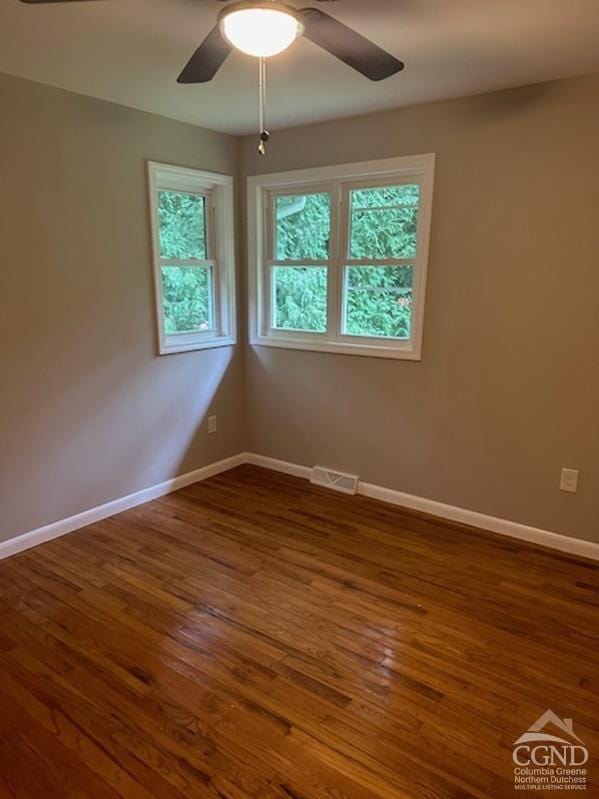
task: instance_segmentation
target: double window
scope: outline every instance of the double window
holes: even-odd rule
[[[251,338],[252,344],[412,359],[420,359],[433,178],[434,156],[421,156],[249,178],[249,246],[251,269]]]
[[[159,341],[160,354],[230,345],[235,342],[235,324],[233,186],[230,177],[151,162],[149,166],[150,194]]]

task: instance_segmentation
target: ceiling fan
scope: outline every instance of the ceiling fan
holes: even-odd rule
[[[217,23],[194,53],[178,78],[179,83],[201,83],[210,81],[216,74],[234,47],[257,58],[267,58],[280,53],[287,49],[298,37],[303,36],[328,52],[372,81],[380,81],[395,74],[405,68],[402,62],[360,34],[319,9],[310,7],[298,9],[277,0],[243,0],[226,6],[218,14]],[[71,2],[75,0],[20,0],[25,3],[50,3]]]
[[[305,37],[372,81],[380,81],[401,71],[405,67],[402,62],[357,32],[319,9],[311,7],[297,9],[279,0],[241,0],[225,6],[217,16],[217,23],[197,49],[177,79],[180,84],[205,83],[211,81],[234,48],[257,58],[259,65],[259,110],[260,136],[258,151],[261,156],[266,155],[266,143],[271,139],[265,123],[266,107],[266,59],[285,51],[300,35]],[[20,0],[26,4],[72,2],[76,0]]]
[[[193,55],[178,79],[180,83],[205,82],[211,80],[234,47],[250,55],[260,58],[266,58],[281,53],[302,35],[371,80],[378,81],[391,76],[404,68],[403,63],[357,32],[317,8],[296,9],[286,3],[275,0],[244,0],[230,4],[219,12],[216,25]]]

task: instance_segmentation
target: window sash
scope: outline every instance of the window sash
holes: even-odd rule
[[[218,262],[215,257],[215,202],[212,190],[165,189],[163,185],[158,185],[156,191],[157,195],[162,191],[204,198],[204,230],[206,259],[193,258],[181,259],[160,257],[160,266],[204,269],[209,268],[209,275],[208,286],[209,290],[208,311],[210,326],[207,330],[197,330],[166,332],[166,320],[164,312],[164,296],[161,303],[162,327],[166,340],[174,339],[178,341],[185,337],[196,337],[200,339],[213,338],[218,332],[220,325],[219,303],[215,300],[219,295],[217,288],[220,284]]]
[[[285,186],[266,192],[265,209],[266,249],[267,257],[262,268],[263,273],[262,320],[264,334],[276,338],[286,338],[293,334],[312,340],[319,340],[328,335],[331,328],[333,311],[331,300],[331,280],[334,279],[335,265],[334,254],[337,250],[339,225],[338,210],[338,188],[336,183],[327,182]],[[276,197],[283,196],[322,194],[329,194],[330,200],[329,259],[277,259],[276,220]],[[275,327],[274,309],[273,266],[325,267],[327,271],[327,328],[325,332],[284,329]]]
[[[297,263],[283,262],[269,265],[269,275],[268,284],[270,293],[269,296],[269,311],[270,327],[269,332],[272,334],[287,334],[294,333],[302,335],[319,336],[326,335],[329,327],[329,310],[328,306],[329,298],[329,281],[331,272],[329,267],[326,262],[318,265],[313,264],[305,266],[303,263]],[[279,327],[275,325],[276,319],[276,292],[273,288],[275,283],[274,276],[274,270],[277,268],[292,269],[303,268],[311,269],[312,268],[325,269],[326,292],[325,301],[327,307],[325,317],[325,331],[311,330],[303,328]]]
[[[216,301],[218,294],[218,274],[216,261],[200,261],[196,259],[182,260],[176,259],[175,264],[172,259],[161,259],[161,267],[176,267],[186,269],[209,270],[209,275],[207,283],[208,287],[208,305],[209,327],[204,330],[194,330],[170,332],[165,334],[168,338],[188,335],[192,335],[205,338],[212,337],[216,334],[219,329],[219,305]],[[163,295],[162,318],[163,326],[166,320],[164,314],[164,297]]]
[[[335,184],[328,183],[326,184],[317,184],[283,187],[267,192],[266,211],[267,258],[269,262],[284,263],[292,262],[303,263],[294,259],[277,259],[277,234],[276,199],[281,196],[297,196],[315,194],[330,194],[330,204],[329,259],[304,259],[312,263],[321,265],[328,263],[332,260],[332,255],[337,228],[335,224]]]
[[[396,294],[399,298],[409,292],[414,298],[416,279],[416,268],[413,259],[409,263],[404,265],[412,268],[412,286],[408,288],[378,287],[356,287],[350,288],[348,284],[348,271],[353,266],[369,268],[373,266],[383,268],[403,265],[396,262],[389,264],[373,264],[364,260],[357,264],[346,264],[343,269],[343,292],[341,302],[341,319],[340,334],[342,338],[362,341],[367,340],[398,342],[411,342],[414,330],[413,309],[413,302],[410,315],[410,337],[367,334],[347,333],[348,318],[347,320],[348,302],[350,293],[364,292],[369,294],[386,293]]]
[[[345,263],[351,265],[352,263],[368,265],[378,262],[381,266],[387,264],[392,265],[401,261],[414,262],[418,257],[419,244],[420,214],[423,188],[420,178],[404,176],[394,181],[381,179],[372,181],[347,181],[342,184],[342,211],[344,215],[342,251],[345,255]],[[407,204],[400,206],[385,206],[380,208],[385,210],[402,207],[418,208],[418,216],[416,246],[416,251],[411,257],[391,258],[353,258],[351,254],[351,246],[353,233],[352,192],[363,190],[391,187],[419,185],[419,204]],[[363,213],[381,209],[370,207],[356,209]]]
[[[206,258],[213,258],[214,238],[212,234],[213,221],[214,199],[210,190],[195,190],[180,188],[169,188],[162,183],[156,186],[156,196],[158,201],[161,192],[198,197],[204,199],[204,238]],[[158,215],[157,223],[158,227],[159,257],[163,260],[161,243],[160,238],[160,219]],[[193,261],[204,259],[182,259]],[[176,260],[178,259],[167,259],[165,260]]]

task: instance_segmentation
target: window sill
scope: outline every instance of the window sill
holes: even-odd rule
[[[237,340],[228,336],[221,336],[210,339],[206,339],[199,341],[189,341],[185,343],[175,341],[171,339],[160,343],[159,355],[166,355],[193,351],[197,351],[222,347],[234,346]]]
[[[251,339],[251,346],[259,346],[319,352],[333,353],[345,355],[362,356],[399,360],[422,361],[421,351],[416,349],[413,342],[405,342],[404,346],[396,344],[390,345],[358,343],[346,343],[333,340],[323,341],[306,340],[278,337],[256,336]]]

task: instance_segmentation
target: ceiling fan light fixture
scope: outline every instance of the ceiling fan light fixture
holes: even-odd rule
[[[281,4],[271,2],[251,3],[237,3],[222,10],[219,20],[221,31],[226,40],[238,50],[255,57],[264,58],[276,55],[287,49],[302,32],[303,26],[292,10]]]

